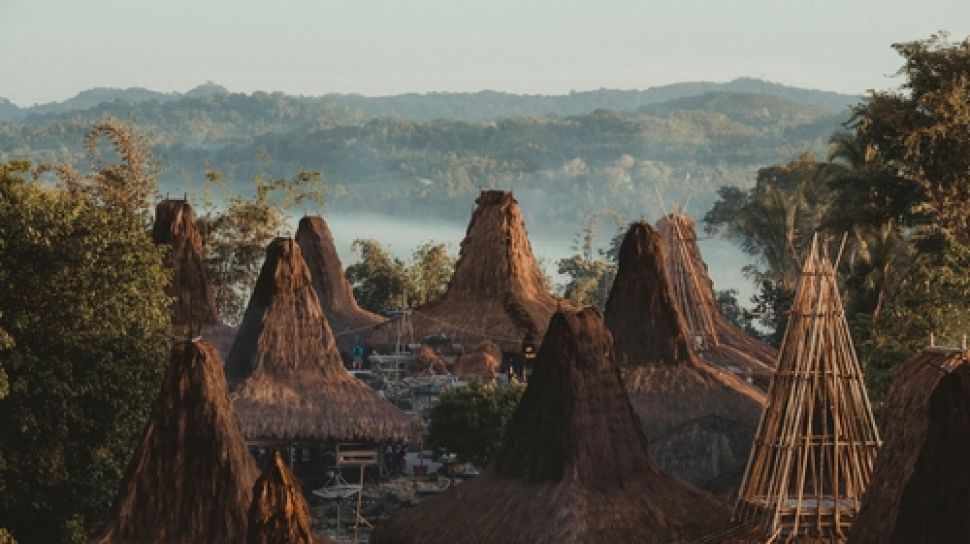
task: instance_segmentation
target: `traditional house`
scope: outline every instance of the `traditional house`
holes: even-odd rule
[[[672,474],[721,494],[730,495],[739,484],[765,400],[762,392],[732,373],[707,363],[695,355],[665,267],[665,250],[658,232],[644,221],[632,224],[620,246],[617,274],[606,304],[605,320],[613,335],[615,360],[622,370],[625,386],[651,444],[652,451],[660,466]]]
[[[334,244],[333,236],[325,220],[318,216],[305,216],[300,221],[295,237],[312,277],[313,285],[339,349],[347,359],[354,345],[371,334],[373,327],[387,319],[360,308],[354,297],[352,288],[346,277]]]
[[[495,341],[506,353],[517,353],[522,349],[523,339],[541,337],[551,316],[557,307],[557,299],[549,293],[535,260],[517,201],[511,193],[500,191],[482,191],[463,240],[453,276],[443,297],[414,309],[410,316],[410,325],[415,341],[434,335],[444,335],[468,347],[474,346],[485,340]],[[398,328],[396,320],[377,327],[370,339],[371,343],[391,346],[395,344]]]
[[[227,361],[226,374],[233,393],[234,405],[248,443],[265,451],[278,448],[295,453],[291,461],[298,474],[320,476],[328,463],[320,456],[338,449],[340,444],[359,443],[372,450],[380,442],[413,436],[419,431],[415,419],[405,414],[347,371],[343,365],[299,245],[293,239],[277,238],[268,246],[266,258]]]
[[[375,530],[372,541],[379,544],[476,542],[483,543],[630,543],[656,544],[685,541],[726,522],[726,509],[710,495],[661,471],[648,453],[647,440],[624,391],[619,373],[611,359],[611,337],[595,309],[555,313],[540,349],[535,371],[519,406],[507,428],[503,446],[484,474],[396,515]]]
[[[712,281],[699,249],[694,222],[684,213],[671,213],[658,220],[657,227],[665,246],[665,266],[674,297],[684,321],[692,349],[703,360],[729,371],[765,390],[770,381],[777,352],[766,344],[741,331],[725,317],[716,300]]]
[[[178,343],[172,350],[171,361],[150,418],[127,469],[105,529],[93,542],[97,544],[163,544],[190,542],[243,542],[247,532],[247,512],[257,471],[233,412],[228,389],[224,378],[222,361],[215,347],[201,340]]]
[[[970,353],[965,349],[934,348],[924,350],[899,367],[883,410],[884,442],[877,456],[871,478],[849,538],[849,544],[957,544],[970,540],[970,405]]]

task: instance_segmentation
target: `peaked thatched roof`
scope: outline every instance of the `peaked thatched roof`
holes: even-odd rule
[[[750,446],[765,400],[762,392],[730,373],[712,366],[697,358],[690,348],[685,325],[677,307],[664,264],[664,248],[659,235],[649,224],[641,221],[632,225],[625,236],[620,249],[618,271],[606,305],[605,320],[614,337],[614,352],[617,363],[621,366],[627,391],[651,442],[654,455],[662,466],[673,474],[699,484],[717,483],[718,490],[731,487],[739,482]],[[697,449],[699,444],[708,444],[707,449]]]
[[[156,244],[165,244],[170,246],[165,258],[165,265],[172,270],[171,280],[165,292],[174,299],[171,308],[172,323],[177,327],[188,326],[198,327],[219,323],[214,295],[207,282],[202,256],[202,241],[196,226],[194,213],[190,204],[185,200],[164,199],[156,205],[156,214],[152,232],[152,238]]]
[[[659,470],[648,453],[647,441],[623,389],[621,380],[610,354],[611,339],[596,309],[587,309],[573,313],[554,314],[526,392],[506,431],[503,447],[484,474],[399,514],[377,528],[372,541],[379,543],[587,543],[667,543],[697,536],[726,521],[726,509],[706,493]]]
[[[182,342],[173,347],[171,362],[155,405],[140,442],[128,467],[105,530],[93,541],[100,544],[170,544],[190,542],[241,542],[245,538],[247,522],[246,515],[257,470],[248,451],[233,412],[220,358],[215,348],[203,341]]]
[[[309,511],[299,483],[276,450],[253,487],[253,499],[249,512],[249,519],[247,544],[323,544],[333,542],[320,536],[313,536]]]
[[[226,373],[234,393],[235,408],[247,439],[315,439],[326,440],[379,439],[408,436],[414,432],[414,420],[384,399],[362,382],[350,375],[344,367],[312,283],[309,270],[303,260],[299,245],[290,238],[278,238],[269,245],[264,263],[228,359]]]
[[[683,213],[671,213],[660,219],[656,225],[665,246],[665,265],[678,308],[687,319],[687,329],[689,333],[701,336],[701,349],[697,349],[697,355],[706,361],[752,381],[762,389],[767,389],[777,356],[776,350],[739,330],[724,316],[716,302],[713,284],[697,243],[697,236],[694,221]]]
[[[498,342],[505,351],[519,351],[525,336],[541,337],[552,313],[556,310],[557,300],[547,291],[535,260],[517,201],[511,193],[500,191],[482,191],[476,202],[478,206],[472,215],[446,294],[442,298],[415,309],[411,317],[415,338],[442,333],[465,345],[475,345],[486,338]],[[377,328],[369,340],[377,344],[394,344],[397,329],[392,323]]]
[[[384,318],[360,308],[355,300],[351,286],[346,277],[334,244],[333,236],[325,220],[318,216],[305,216],[300,220],[295,238],[301,249],[305,261],[311,273],[314,288],[323,306],[324,313],[339,346],[347,352],[359,338],[366,338],[371,332],[370,328],[379,323],[384,322]]]
[[[907,361],[898,370],[883,412],[884,443],[878,454],[868,489],[863,497],[861,509],[851,531],[850,544],[955,543],[970,539],[970,375],[970,353],[954,349],[929,348]]]

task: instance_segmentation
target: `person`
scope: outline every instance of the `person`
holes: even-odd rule
[[[360,369],[362,365],[364,353],[365,352],[364,347],[359,340],[352,349],[353,369]]]

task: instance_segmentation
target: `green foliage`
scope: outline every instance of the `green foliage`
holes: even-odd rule
[[[148,238],[141,220],[114,206],[63,189],[44,187],[26,180],[29,164],[4,164],[0,170],[0,286],[0,327],[7,338],[0,350],[0,359],[9,379],[9,395],[0,402],[0,523],[23,542],[87,542],[87,533],[98,527],[112,500],[157,391],[165,365],[170,337],[168,301],[163,289],[168,277],[162,266],[162,251]]]
[[[752,320],[753,316],[741,306],[737,298],[738,291],[734,289],[727,289],[725,290],[719,290],[715,292],[716,301],[723,315],[735,326],[749,335],[756,338],[762,337],[762,334],[754,326]]]
[[[952,238],[962,245],[970,245],[970,136],[970,56],[970,37],[959,43],[950,43],[944,33],[926,39],[893,45],[906,61],[899,73],[907,78],[899,92],[874,92],[854,109],[853,125],[862,140],[875,150],[884,169],[892,175],[873,178],[867,188],[885,196],[902,224],[917,226],[926,233],[945,238]]]
[[[880,400],[887,391],[892,378],[892,372],[898,364],[929,344],[930,333],[934,334],[938,345],[956,346],[960,344],[961,338],[970,328],[970,253],[970,248],[950,242],[939,254],[921,256],[892,284],[893,292],[885,304],[885,309],[874,319],[869,315],[861,313],[855,315],[853,321],[856,326],[860,356],[866,366],[866,375],[873,396]]]
[[[99,198],[104,205],[114,207],[127,214],[146,213],[150,206],[150,199],[157,195],[157,173],[143,137],[134,128],[115,119],[109,118],[95,124],[84,138],[84,145],[92,166],[91,174],[84,179],[83,187]],[[98,144],[101,139],[107,139],[120,162],[116,163],[103,163],[102,158],[102,151]]]
[[[377,240],[356,239],[350,248],[361,257],[357,262],[347,267],[346,274],[354,290],[354,294],[361,307],[379,313],[394,309],[419,305],[436,299],[444,294],[454,270],[455,258],[448,253],[446,245],[429,241],[418,246],[413,252],[409,264],[390,255]]]
[[[370,98],[360,97],[292,97],[279,94],[223,94],[132,102],[109,102],[81,112],[39,115],[0,124],[0,157],[31,157],[46,163],[73,159],[85,151],[79,144],[91,125],[107,116],[136,119],[151,139],[159,161],[163,191],[192,192],[185,175],[215,165],[226,173],[226,183],[244,186],[251,177],[283,178],[304,167],[325,173],[333,190],[330,203],[346,210],[415,215],[430,213],[443,220],[466,221],[468,201],[483,187],[515,188],[522,197],[542,198],[543,205],[526,211],[532,234],[560,233],[574,228],[573,219],[612,206],[628,217],[661,214],[658,191],[670,202],[681,200],[686,175],[690,173],[691,202],[697,214],[709,204],[718,185],[747,185],[757,166],[782,161],[806,149],[822,154],[828,135],[846,119],[841,107],[818,108],[816,100],[757,82],[740,81],[723,89],[737,92],[701,94],[722,87],[686,86],[675,91],[600,91],[557,97],[534,97],[489,93]]]
[[[446,245],[429,241],[422,244],[413,252],[411,263],[408,269],[408,276],[412,287],[410,291],[410,297],[412,305],[420,305],[438,298],[444,294],[453,273],[456,259],[448,253]]]
[[[393,309],[407,307],[407,293],[408,281],[406,265],[403,261],[390,255],[377,240],[357,239],[351,244],[352,251],[360,255],[359,261],[347,267],[346,274],[353,288],[355,297],[360,306],[373,312],[380,313]]]
[[[944,33],[921,40],[893,45],[905,61],[899,73],[907,78],[899,92],[874,92],[853,109],[852,134],[833,137],[833,186],[837,195],[826,216],[830,224],[851,228],[852,237],[846,281],[847,308],[874,397],[880,398],[887,388],[896,365],[926,345],[932,332],[941,344],[956,344],[970,323],[970,221],[970,39],[951,44]]]
[[[506,425],[514,413],[525,389],[525,384],[515,383],[506,385],[484,384],[473,380],[465,387],[442,394],[431,412],[431,421],[426,439],[427,446],[437,453],[448,453],[455,454],[459,462],[471,462],[480,467],[486,466],[502,444]]]
[[[592,305],[603,311],[616,273],[619,247],[625,234],[626,223],[620,214],[614,212],[610,214],[616,228],[607,248],[594,249],[597,232],[598,218],[595,214],[589,218],[585,227],[575,235],[573,249],[578,252],[571,256],[557,261],[558,273],[569,277],[563,288],[563,297],[581,306]]]
[[[785,311],[793,298],[800,272],[802,255],[812,236],[822,224],[822,215],[830,197],[828,186],[828,165],[817,161],[813,155],[807,153],[786,164],[762,168],[758,172],[755,186],[749,192],[733,187],[722,187],[719,192],[720,198],[704,217],[707,233],[719,234],[737,243],[745,253],[757,259],[759,264],[746,267],[745,272],[760,288],[754,299],[762,325],[768,329],[770,341],[776,345],[781,341],[786,320]]]
[[[224,321],[233,325],[241,320],[264,259],[266,246],[280,231],[285,224],[287,211],[306,202],[322,207],[326,191],[326,186],[321,173],[301,169],[292,179],[269,180],[259,175],[252,179],[253,193],[250,198],[227,191],[223,198],[229,203],[221,209],[207,202],[207,210],[198,219],[198,226],[202,235],[207,275],[214,292],[219,314]],[[207,166],[205,172],[207,182],[204,192],[206,202],[214,186],[224,188],[222,174]]]
[[[774,338],[778,341],[785,321],[783,311],[790,300],[798,268],[798,258],[810,234],[816,230],[850,234],[840,270],[845,292],[846,315],[869,381],[871,397],[880,399],[889,385],[894,367],[928,343],[930,333],[935,333],[940,343],[954,344],[970,324],[970,167],[970,39],[953,44],[942,34],[925,39],[892,46],[905,58],[900,74],[907,78],[900,91],[875,92],[854,107],[849,131],[832,135],[828,164],[820,164],[806,156],[787,165],[760,169],[756,187],[747,193],[735,188],[722,188],[721,199],[705,217],[709,231],[721,232],[738,243],[746,253],[758,257],[763,268],[749,270],[761,288],[755,299],[763,323],[774,329]]]

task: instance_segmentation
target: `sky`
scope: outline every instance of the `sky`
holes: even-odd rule
[[[943,28],[958,40],[970,35],[970,0],[672,0],[279,0],[275,1],[229,0],[0,0],[0,95],[21,106],[63,100],[91,87],[145,87],[162,91],[184,91],[210,79],[240,93],[261,90],[308,95],[354,92],[372,96],[406,92],[495,90],[549,94],[600,88],[644,88],[682,81],[726,81],[745,75],[797,86],[853,93],[897,87],[899,80],[891,77],[902,63],[889,44],[923,38]]]

